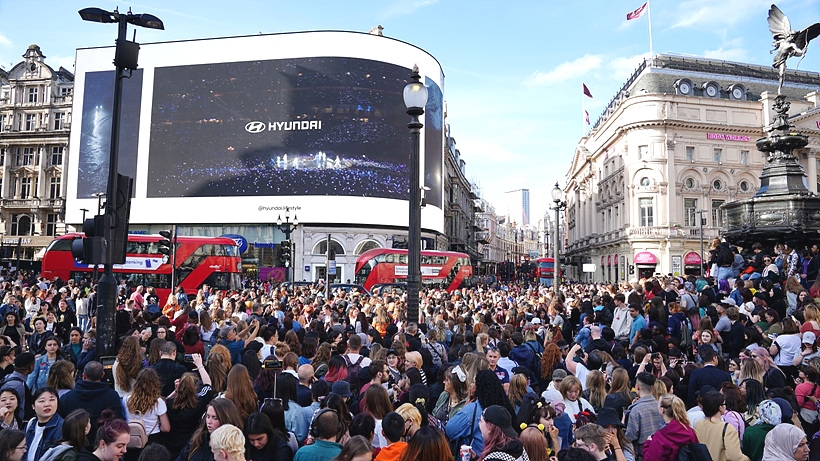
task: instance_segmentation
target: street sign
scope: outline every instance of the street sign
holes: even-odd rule
[[[592,273],[596,272],[597,269],[595,264],[583,264],[582,267],[582,271],[586,273]]]
[[[329,261],[328,270],[328,274],[331,275],[336,275],[336,262],[335,260],[331,260]]]

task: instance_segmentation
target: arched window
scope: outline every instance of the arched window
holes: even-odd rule
[[[357,255],[361,255],[363,253],[372,249],[380,248],[381,246],[376,241],[370,240],[365,240],[358,245],[354,253]]]
[[[312,254],[317,255],[323,255],[327,254],[327,240],[323,240],[314,247]],[[334,240],[331,240],[331,247],[334,251],[336,255],[341,255],[345,254],[344,248],[341,245],[341,244]]]

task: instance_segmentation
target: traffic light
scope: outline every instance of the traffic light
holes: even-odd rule
[[[107,252],[106,254],[107,244],[104,235],[106,225],[109,220],[106,215],[97,215],[92,218],[86,219],[83,224],[83,231],[86,238],[77,238],[72,241],[72,254],[74,258],[86,264],[106,264]]]
[[[280,264],[284,266],[288,266],[291,260],[291,243],[288,239],[280,242],[280,250],[279,254]]]
[[[164,230],[158,232],[164,238],[157,242],[158,244],[158,251],[163,254],[169,256],[171,255],[173,250],[172,243],[172,233],[168,230]]]
[[[629,274],[632,275],[635,273],[635,266],[633,265],[629,265]]]

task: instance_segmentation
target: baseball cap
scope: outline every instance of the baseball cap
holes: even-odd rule
[[[219,337],[222,338],[226,338],[231,331],[235,329],[235,326],[231,325],[227,326],[225,326],[220,329],[219,333]]]
[[[531,321],[531,323],[535,325],[537,324],[541,324],[541,319],[537,317],[534,317]]]
[[[501,429],[504,434],[514,439],[515,439],[519,436],[512,427],[512,419],[510,414],[507,409],[499,405],[493,405],[485,409],[482,415],[484,420],[497,426]]]
[[[803,335],[802,339],[802,343],[807,344],[814,344],[816,341],[816,336],[814,332],[810,331],[806,331]]]
[[[552,379],[555,380],[562,380],[566,378],[567,377],[567,373],[565,370],[561,369],[557,369],[553,371],[552,375]]]

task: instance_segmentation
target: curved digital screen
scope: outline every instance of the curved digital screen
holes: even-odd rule
[[[300,222],[407,226],[411,156],[413,148],[402,94],[414,64],[418,64],[429,95],[420,144],[425,206],[422,211],[422,228],[443,231],[443,185],[444,123],[441,67],[429,54],[411,45],[383,37],[347,32],[312,32],[150,44],[141,44],[139,69],[123,88],[120,172],[135,177],[135,196],[131,204],[131,224],[176,223],[270,223],[286,206],[298,212]],[[104,191],[110,135],[98,118],[110,113],[113,74],[110,48],[78,49],[75,85],[75,120],[70,151],[79,161],[70,163],[67,219],[71,223],[75,209],[88,208],[96,192]],[[202,206],[219,211],[219,218],[201,211]]]

